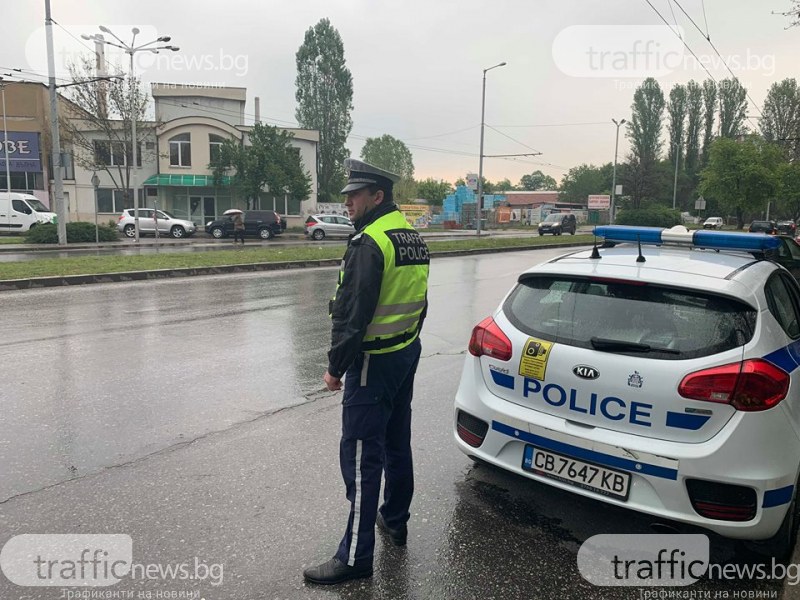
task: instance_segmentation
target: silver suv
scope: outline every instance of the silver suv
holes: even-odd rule
[[[355,229],[351,221],[346,217],[334,215],[325,215],[320,214],[309,216],[305,222],[305,234],[315,240],[321,240],[328,236],[335,237],[348,237],[355,233]]]
[[[159,210],[155,211],[151,208],[138,208],[140,235],[155,235],[157,222],[159,235],[169,235],[174,238],[182,238],[193,235],[196,231],[196,225],[191,221],[179,219],[166,211]],[[117,229],[129,238],[135,238],[135,227],[134,208],[124,209],[118,220]]]

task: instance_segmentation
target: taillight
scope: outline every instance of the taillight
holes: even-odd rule
[[[512,353],[512,347],[511,343],[507,337],[491,317],[487,317],[476,326],[473,329],[468,348],[471,355],[478,357],[484,355],[504,361],[510,360]]]
[[[733,363],[699,371],[685,376],[678,387],[679,394],[686,398],[697,400],[729,404],[740,411],[759,411],[768,409],[773,407],[786,397],[789,386],[789,375],[781,369],[766,361],[759,359],[753,359],[738,363]]]
[[[121,221],[125,216],[125,214],[123,214],[119,216],[118,221]]]

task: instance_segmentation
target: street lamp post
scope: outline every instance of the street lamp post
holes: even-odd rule
[[[5,98],[5,85],[2,78],[0,78],[0,94],[2,94],[3,125],[4,137],[3,141],[5,166],[6,185],[10,204],[11,200],[10,162],[9,157],[9,146]],[[10,211],[7,211],[9,222],[10,224]]]
[[[98,214],[98,191],[100,183],[100,180],[95,171],[93,173],[91,180],[94,190],[94,201],[95,231],[96,245],[99,244]]]
[[[134,55],[138,52],[148,52],[157,53],[161,50],[179,51],[178,47],[169,45],[165,46],[153,46],[153,44],[166,43],[172,39],[168,36],[162,36],[154,40],[138,46],[135,45],[136,36],[141,32],[136,26],[131,30],[133,35],[131,43],[127,44],[106,27],[100,24],[99,29],[115,38],[118,43],[105,39],[101,34],[87,35],[81,35],[83,39],[90,40],[122,49],[130,58],[130,102],[131,124],[131,157],[130,174],[131,193],[133,194],[134,214],[135,242],[139,243],[139,218],[138,213],[139,205],[136,181],[137,153],[137,132],[136,127],[139,114],[139,107],[135,95],[134,79],[135,75],[134,66]]]
[[[614,159],[611,196],[610,209],[610,221],[612,224],[615,222],[616,212],[615,198],[616,192],[616,175],[618,152],[619,128],[626,123],[626,119],[621,119],[618,123],[616,119],[612,118],[612,122],[616,125],[616,135]]]
[[[507,62],[502,62],[493,66],[483,70],[482,93],[481,123],[480,138],[479,167],[477,196],[476,213],[476,235],[480,236],[481,230],[481,225],[483,198],[482,199],[483,187],[482,183],[483,161],[484,155],[483,151],[484,147],[484,128],[485,106],[486,72],[499,67],[505,66]]]

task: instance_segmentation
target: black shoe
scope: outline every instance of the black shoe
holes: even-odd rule
[[[307,582],[323,585],[331,585],[341,583],[350,580],[371,577],[373,574],[372,566],[359,568],[347,566],[335,557],[328,561],[315,567],[304,570],[304,577]]]
[[[393,529],[388,527],[381,513],[379,511],[376,521],[379,529],[388,535],[395,546],[405,546],[407,542],[407,526],[405,525],[398,529]]]

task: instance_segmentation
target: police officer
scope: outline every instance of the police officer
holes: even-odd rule
[[[324,380],[329,391],[344,389],[340,465],[350,509],[346,530],[335,556],[327,562],[304,571],[305,580],[318,584],[335,584],[372,575],[375,528],[376,523],[394,545],[405,546],[413,486],[413,473],[410,441],[413,383],[421,351],[419,335],[427,309],[428,249],[421,237],[408,223],[393,200],[392,189],[399,176],[357,160],[347,159],[344,167],[349,171],[347,184],[341,193],[346,196],[345,205],[357,231],[350,240],[340,269],[336,291],[331,304],[332,331],[329,364]],[[378,506],[382,472],[385,476],[383,502]]]

